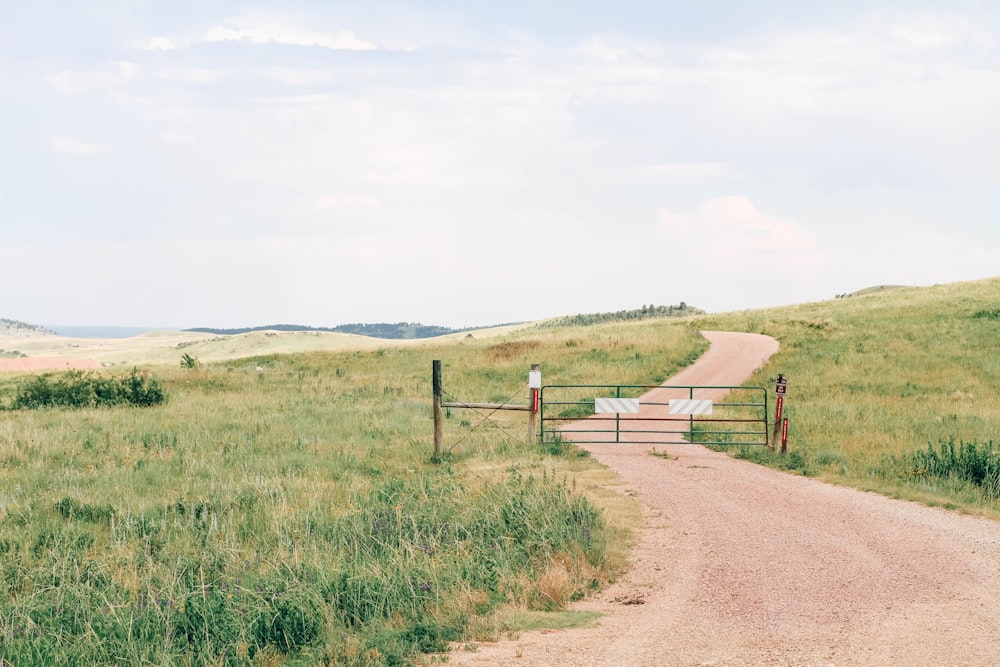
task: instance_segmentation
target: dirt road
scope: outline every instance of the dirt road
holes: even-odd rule
[[[656,446],[677,457],[669,460],[649,455],[651,445],[585,445],[598,460],[616,470],[645,507],[647,521],[629,573],[607,590],[573,607],[605,613],[595,627],[547,633],[525,633],[517,639],[481,646],[475,652],[455,651],[449,658],[452,665],[518,665],[526,667],[685,665],[907,666],[1000,665],[1000,524],[785,474],[692,445]],[[777,350],[777,343],[763,336],[705,332],[713,346],[705,356],[666,384],[738,385]]]
[[[102,365],[96,361],[81,359],[73,359],[57,357],[31,358],[18,357],[0,359],[0,371],[29,372],[48,370],[100,369]]]

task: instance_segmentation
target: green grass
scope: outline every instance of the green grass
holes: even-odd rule
[[[519,626],[517,612],[555,612],[613,579],[623,566],[639,511],[601,467],[570,444],[526,445],[524,413],[448,410],[443,463],[432,463],[431,360],[442,359],[445,400],[527,402],[527,369],[540,362],[545,384],[653,384],[667,379],[706,348],[698,329],[762,332],[780,340],[782,349],[746,384],[770,386],[779,371],[790,379],[784,414],[790,419],[790,453],[784,457],[762,448],[735,448],[732,454],[797,473],[1000,519],[1000,505],[989,480],[1000,424],[1000,330],[997,323],[1000,279],[923,288],[884,290],[819,303],[691,318],[521,331],[500,338],[386,347],[375,351],[278,355],[180,368],[177,363],[152,369],[168,400],[148,407],[90,407],[0,411],[0,637],[3,659],[12,664],[403,665],[449,644],[499,637]],[[33,376],[0,376],[0,404],[8,406]]]
[[[515,631],[555,630],[586,627],[594,626],[603,614],[598,612],[578,611],[561,611],[551,612],[522,610],[514,615],[512,624]]]
[[[300,664],[405,665],[423,652],[444,650],[451,641],[493,638],[514,627],[510,610],[555,611],[609,581],[623,565],[629,532],[605,511],[617,501],[581,493],[599,467],[570,445],[546,448],[524,444],[524,413],[499,413],[484,421],[472,411],[454,411],[445,428],[448,453],[441,465],[432,463],[431,359],[444,360],[444,390],[462,400],[526,399],[527,369],[539,359],[547,373],[582,377],[567,337],[591,349],[602,347],[625,381],[678,367],[700,341],[686,328],[636,335],[626,326],[587,331],[555,331],[518,338],[351,353],[312,353],[154,370],[168,401],[147,407],[57,407],[0,411],[0,633],[3,659],[12,664]],[[30,375],[0,378],[0,403],[7,405],[39,379]],[[671,344],[637,360],[634,348],[654,336]],[[48,377],[48,386],[82,375]]]
[[[790,378],[784,413],[789,419],[789,445],[798,460],[793,469],[833,482],[1000,518],[1000,504],[980,489],[959,479],[938,485],[902,472],[915,453],[948,441],[971,443],[996,441],[1000,428],[1000,329],[992,316],[1000,301],[1000,278],[922,288],[901,288],[811,304],[696,318],[696,327],[758,332],[776,337],[782,345],[778,353],[748,384],[772,385],[778,371]]]

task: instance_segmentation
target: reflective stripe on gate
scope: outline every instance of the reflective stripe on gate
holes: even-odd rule
[[[693,415],[712,414],[713,401],[709,400],[681,399],[670,399],[669,404],[669,410],[670,414],[689,414]]]

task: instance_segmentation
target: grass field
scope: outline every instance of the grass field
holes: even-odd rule
[[[793,456],[774,462],[764,452],[748,453],[751,457],[839,483],[1000,519],[1000,504],[987,487],[961,477],[962,460],[941,475],[928,474],[920,454],[953,442],[966,452],[972,444],[980,454],[1000,444],[1000,279],[919,288],[871,290],[861,295],[818,303],[700,318],[693,325],[704,328],[724,328],[768,334],[781,341],[781,350],[750,384],[773,384],[774,373],[782,372],[790,379],[786,405]],[[1000,472],[1000,458],[987,456],[981,463]]]
[[[780,339],[781,351],[748,384],[771,386],[778,371],[789,377],[790,454],[783,458],[758,449],[733,454],[831,481],[1000,518],[1000,506],[990,480],[1000,416],[1000,279],[925,288],[903,288],[784,308],[575,328],[510,330],[492,337],[461,337],[415,345],[377,344],[354,350],[303,351],[226,360],[210,354],[195,368],[180,368],[181,347],[148,368],[168,396],[164,404],[134,407],[0,411],[0,657],[10,664],[405,665],[452,642],[494,637],[541,618],[612,579],[625,563],[630,536],[640,520],[636,505],[616,491],[614,477],[574,448],[526,445],[524,413],[447,412],[444,462],[432,464],[431,360],[442,359],[448,399],[483,402],[524,401],[529,364],[541,362],[546,384],[662,382],[704,349],[701,328],[765,333]],[[0,404],[11,405],[26,376],[0,376]]]
[[[594,484],[607,474],[570,450],[557,455],[524,445],[524,413],[501,413],[484,422],[475,412],[451,411],[446,423],[447,454],[442,464],[432,464],[431,360],[443,359],[446,391],[466,401],[525,400],[527,369],[542,357],[549,372],[581,379],[588,371],[578,358],[596,356],[629,379],[666,376],[703,345],[688,328],[649,329],[631,343],[633,327],[610,326],[592,330],[547,331],[504,340],[477,340],[352,352],[310,352],[196,365],[151,367],[168,401],[146,408],[7,410],[0,413],[0,546],[3,557],[0,627],[3,659],[12,664],[404,664],[422,652],[442,650],[448,641],[500,635],[524,611],[556,610],[611,578],[622,565],[635,509]],[[7,376],[0,391],[7,406],[30,378]]]

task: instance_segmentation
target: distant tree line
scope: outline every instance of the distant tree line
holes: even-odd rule
[[[55,332],[38,325],[29,324],[18,320],[4,318],[0,318],[0,332],[27,333],[33,333],[49,335],[55,335]]]
[[[351,334],[383,339],[421,339],[521,323],[509,323],[478,327],[456,328],[405,322],[392,323],[356,323],[339,325],[335,327],[314,327],[301,325],[281,324],[239,328],[214,328],[204,327],[188,329],[184,331],[222,335],[237,335],[263,331],[296,332],[325,332]],[[585,326],[608,322],[704,314],[703,310],[689,306],[683,301],[676,305],[664,306],[644,305],[640,308],[614,312],[574,315],[548,320],[536,325],[540,328],[563,326]]]
[[[610,322],[649,319],[653,318],[674,317],[703,314],[703,310],[689,306],[682,301],[677,305],[664,306],[644,305],[640,308],[613,312],[581,314],[556,318],[540,323],[537,327],[542,328],[569,326],[587,326]]]

